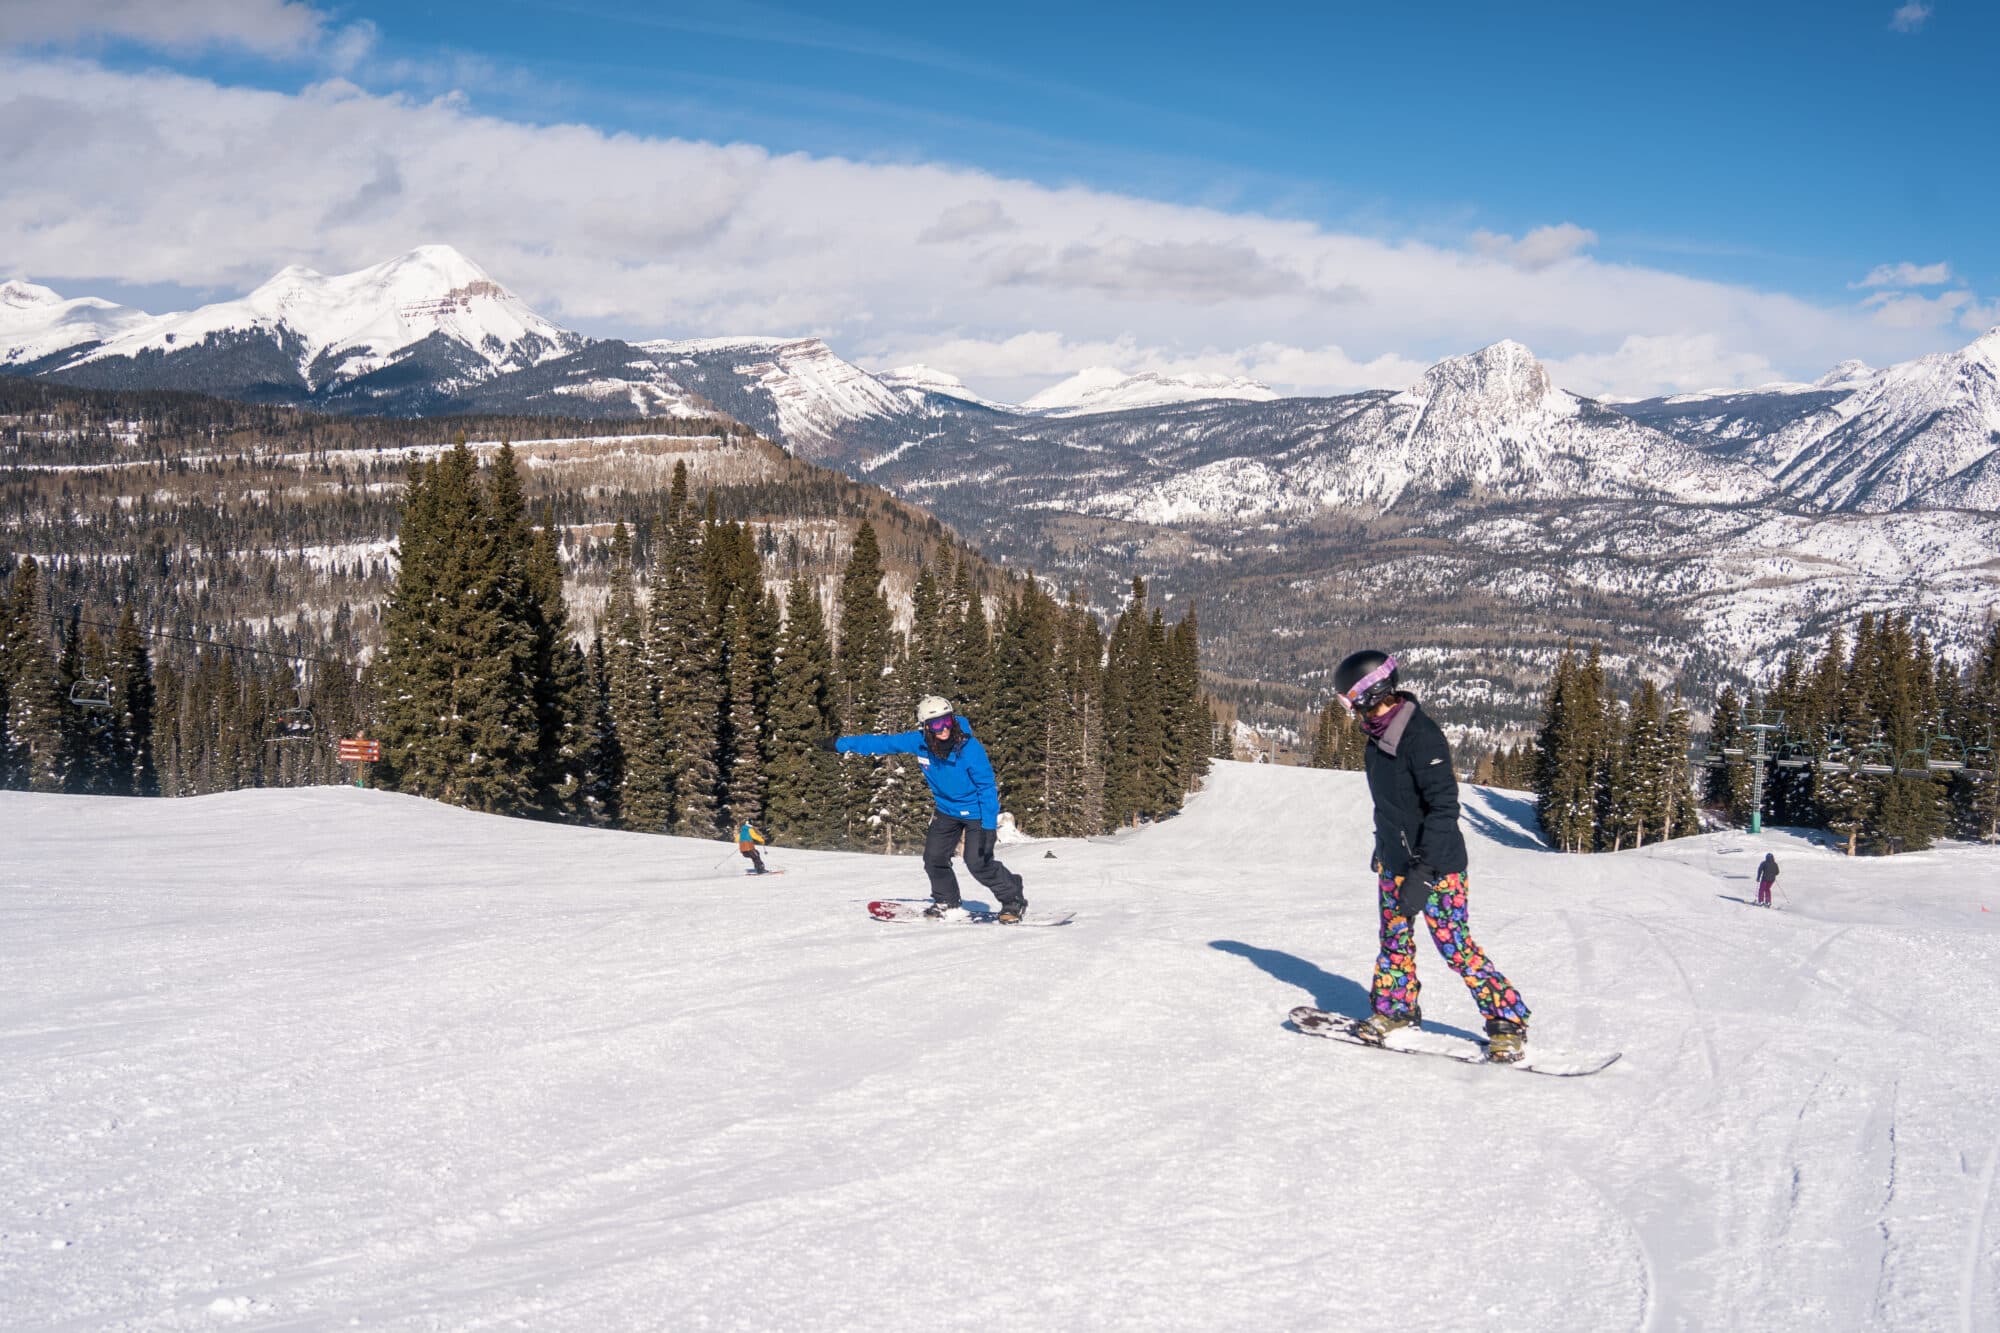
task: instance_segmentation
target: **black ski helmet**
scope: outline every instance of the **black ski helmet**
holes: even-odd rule
[[[1333,681],[1337,693],[1348,706],[1358,712],[1372,708],[1395,691],[1398,683],[1398,665],[1395,657],[1374,649],[1363,649],[1350,654],[1339,663],[1334,672]]]

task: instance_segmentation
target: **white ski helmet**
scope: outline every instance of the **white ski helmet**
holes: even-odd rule
[[[939,718],[952,716],[954,711],[950,701],[940,696],[932,695],[924,698],[917,706],[916,717],[920,725]]]

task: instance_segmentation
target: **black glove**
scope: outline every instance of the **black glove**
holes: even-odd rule
[[[1425,862],[1413,862],[1407,867],[1401,880],[1398,903],[1402,915],[1414,919],[1423,909],[1439,877],[1437,872]]]
[[[837,752],[837,738],[831,737],[821,737],[814,743],[817,750],[825,752]]]

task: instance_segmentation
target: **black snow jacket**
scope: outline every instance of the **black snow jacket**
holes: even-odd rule
[[[1376,834],[1375,858],[1383,875],[1400,877],[1414,862],[1423,861],[1439,874],[1464,873],[1468,867],[1468,855],[1459,824],[1458,788],[1446,737],[1410,694],[1401,694],[1411,711],[1391,754],[1372,738],[1364,753],[1366,775],[1373,802]]]
[[[1773,882],[1778,878],[1779,868],[1773,854],[1768,853],[1756,871],[1756,879],[1761,882]]]

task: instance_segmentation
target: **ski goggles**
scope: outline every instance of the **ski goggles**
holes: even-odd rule
[[[1398,668],[1397,660],[1390,655],[1380,665],[1357,681],[1341,698],[1352,709],[1359,711],[1373,706],[1384,698],[1390,690],[1389,680]]]
[[[925,730],[936,736],[942,736],[949,733],[953,725],[953,718],[948,715],[931,719],[923,724]]]

